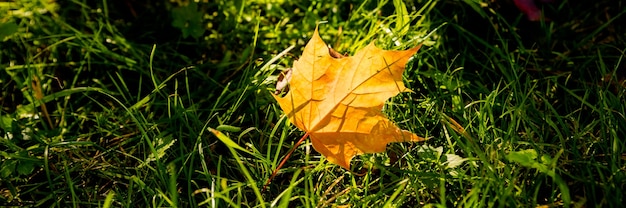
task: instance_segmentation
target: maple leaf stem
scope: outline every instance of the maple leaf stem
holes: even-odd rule
[[[271,182],[273,179],[277,174],[277,173],[290,157],[291,155],[295,150],[309,135],[308,131],[307,133],[300,138],[297,142],[290,150],[279,164],[263,187],[263,189],[261,190],[265,191],[267,187]]]

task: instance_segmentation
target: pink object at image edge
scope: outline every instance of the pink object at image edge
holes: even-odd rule
[[[525,14],[526,14],[528,19],[531,21],[537,21],[541,20],[542,15],[541,11],[536,4],[534,0],[514,0],[515,5]],[[540,0],[541,2],[548,3],[553,2],[553,0]]]

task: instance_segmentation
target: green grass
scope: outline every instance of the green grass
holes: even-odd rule
[[[626,47],[623,2],[607,0],[581,3],[567,0],[541,5],[551,22],[528,22],[510,1],[377,1],[356,2],[226,1],[192,4],[166,1],[158,3],[143,1],[0,1],[0,104],[0,206],[97,207],[339,207],[534,207],[539,206],[622,207],[626,180],[626,75],[623,60]],[[362,155],[354,159],[350,171],[329,163],[314,150],[308,140],[298,148],[264,191],[262,186],[303,133],[291,125],[271,96],[278,73],[296,61],[318,22],[325,21],[319,28],[322,38],[339,52],[352,54],[372,41],[386,49],[403,49],[424,43],[405,73],[407,87],[415,91],[392,98],[383,110],[401,127],[431,139],[421,143],[397,143],[389,145],[386,153]]]

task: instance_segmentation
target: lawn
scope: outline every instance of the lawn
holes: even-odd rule
[[[622,207],[626,188],[626,65],[624,61],[626,46],[626,5],[620,0],[581,1],[561,0],[538,4],[546,18],[531,22],[510,0],[322,1],[118,1],[47,1],[13,0],[0,3],[0,206],[35,207],[473,207]],[[382,111],[400,127],[429,139],[422,142],[391,143],[382,153],[360,155],[352,159],[350,171],[334,164],[314,150],[310,140],[295,145],[305,133],[293,125],[273,97],[279,75],[297,61],[318,24],[321,38],[340,54],[352,55],[371,42],[386,50],[403,50],[423,44],[406,66],[403,79],[410,93],[402,93],[387,101]]]

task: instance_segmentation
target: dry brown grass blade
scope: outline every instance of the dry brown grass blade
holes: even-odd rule
[[[54,128],[54,124],[51,119],[47,109],[46,105],[43,101],[44,94],[43,93],[41,85],[41,82],[38,76],[33,76],[33,80],[31,83],[33,91],[34,91],[36,100],[40,103],[41,112],[43,117],[45,117],[48,123],[50,128]]]
[[[449,127],[459,134],[471,141],[473,141],[472,137],[466,131],[457,121],[450,117],[444,114],[443,113],[443,117],[446,118],[441,120]]]

